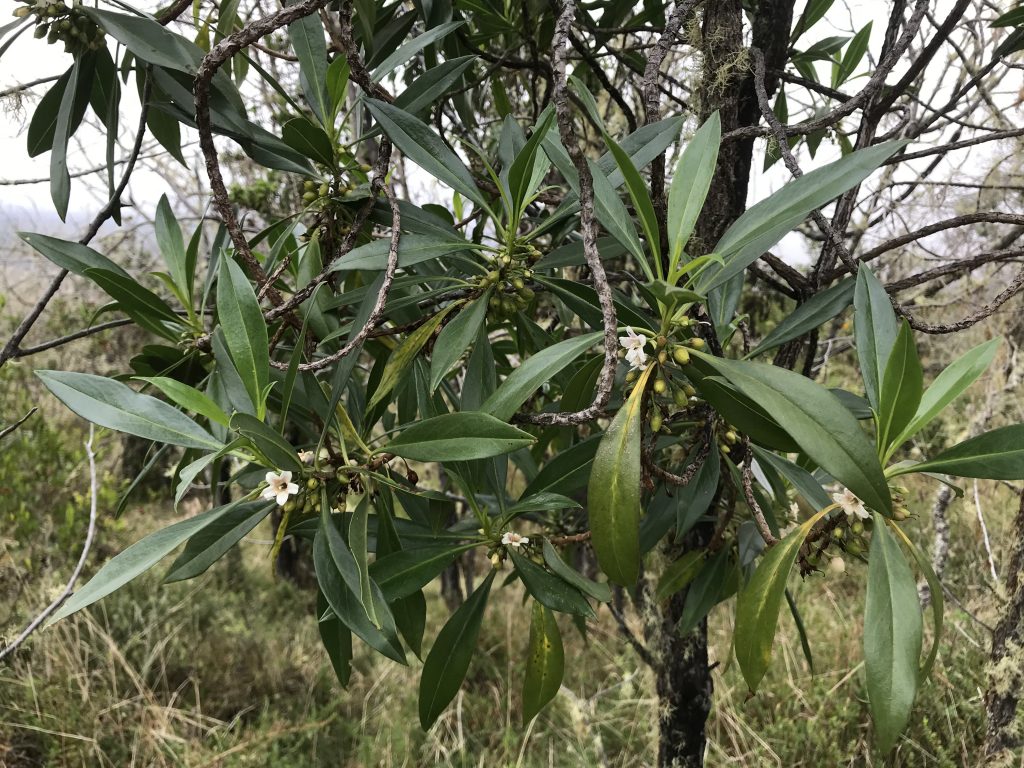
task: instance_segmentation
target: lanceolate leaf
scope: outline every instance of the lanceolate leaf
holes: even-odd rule
[[[887,449],[892,438],[900,433],[912,420],[921,400],[923,384],[923,374],[912,331],[905,319],[898,333],[882,378],[877,414],[878,444],[883,456],[888,454]]]
[[[288,25],[288,32],[294,50],[299,60],[303,90],[309,103],[317,117],[326,125],[328,119],[331,114],[327,89],[327,48],[324,36],[324,27],[317,13],[312,13],[294,21]]]
[[[990,365],[1002,341],[1000,336],[970,350],[942,371],[924,393],[913,418],[893,443],[900,445],[922,429],[946,407],[964,392]]]
[[[486,413],[474,412],[459,412],[434,417],[417,422],[405,429],[393,440],[380,450],[408,459],[420,461],[465,461],[501,455],[531,445],[534,440],[532,436]]]
[[[115,263],[87,246],[36,233],[20,232],[20,237],[37,251],[59,267],[81,276],[85,276],[87,270],[94,269],[109,271],[130,280],[128,273]]]
[[[445,326],[435,342],[431,362],[431,373],[430,388],[433,392],[476,337],[485,320],[491,290],[489,287],[483,294],[461,308],[457,316]]]
[[[255,292],[241,268],[227,254],[221,257],[217,289],[217,311],[228,352],[244,384],[251,401],[259,413],[263,398],[263,394],[269,380],[269,345],[267,329]]]
[[[401,344],[391,355],[388,359],[380,380],[374,393],[367,405],[367,410],[371,409],[389,395],[401,378],[405,375],[408,368],[448,313],[456,308],[457,304],[453,303],[447,306],[425,322],[418,328],[407,336]]]
[[[595,599],[602,602],[608,602],[612,599],[611,589],[606,583],[596,582],[584,577],[563,560],[549,540],[545,539],[543,543],[543,554],[544,560],[552,572],[577,589]]]
[[[590,618],[595,617],[594,610],[580,592],[564,580],[553,575],[524,555],[518,554],[512,547],[508,551],[516,570],[528,592],[537,600],[552,610]]]
[[[1024,423],[996,429],[966,440],[947,449],[933,458],[921,463],[901,467],[892,475],[915,473],[940,473],[981,479],[1014,480],[1024,479]]]
[[[773,641],[787,581],[801,546],[814,525],[824,514],[826,510],[821,510],[774,546],[767,550],[748,584],[740,592],[737,598],[734,640],[736,657],[745,680],[751,692],[756,692],[769,666]]]
[[[189,579],[199,576],[258,525],[270,512],[274,505],[262,500],[239,504],[191,537],[183,551],[172,565],[170,571],[163,581],[167,583]]]
[[[855,418],[830,391],[800,374],[767,364],[726,360],[695,351],[691,355],[711,366],[749,398],[774,416],[780,425],[809,457],[874,509],[891,513],[891,501],[886,480],[875,449]]]
[[[827,322],[845,310],[853,300],[855,281],[850,277],[828,289],[816,294],[807,301],[797,307],[776,326],[747,357],[751,358],[768,351],[805,334]]]
[[[698,282],[698,290],[705,292],[724,284],[742,271],[796,227],[812,212],[861,182],[894,153],[908,142],[900,140],[888,142],[857,151],[821,168],[816,169],[791,182],[767,199],[749,208],[726,232],[713,250],[721,255],[726,263],[723,268],[710,268]]]
[[[680,261],[708,192],[717,162],[721,135],[720,114],[716,111],[705,122],[686,146],[675,168],[668,198],[668,236],[670,255],[670,263],[674,268]]]
[[[55,622],[95,603],[123,586],[149,569],[185,541],[232,510],[237,502],[179,522],[151,534],[132,545],[106,563],[92,579],[76,592],[51,618],[50,623]]]
[[[601,441],[594,459],[587,493],[592,542],[599,564],[610,580],[625,587],[635,583],[639,574],[640,555],[639,548],[639,524],[641,508],[641,407],[644,388],[654,368],[650,365],[641,375],[630,397],[616,415]]]
[[[223,446],[199,425],[181,412],[166,403],[151,396],[138,393],[125,385],[104,377],[74,372],[38,370],[36,374],[53,394],[78,415],[98,425],[158,442],[193,448],[218,450]]]
[[[915,580],[901,549],[887,527],[886,521],[876,513],[869,555],[865,616],[864,649],[867,692],[878,745],[882,752],[890,751],[909,720],[918,682],[918,666],[921,654],[923,625]]]
[[[352,632],[335,616],[322,592],[318,591],[317,606],[318,627],[323,644],[339,682],[343,687],[347,687],[351,676],[351,664],[353,652],[352,645]]]
[[[439,633],[425,661],[420,680],[419,695],[419,717],[422,728],[427,730],[455,696],[468,670],[476,644],[489,593],[496,571],[492,570],[483,582],[455,612]]]
[[[157,207],[155,223],[155,232],[159,249],[173,281],[183,301],[191,304],[191,277],[188,273],[186,251],[181,230],[171,208],[166,195],[162,195]]]
[[[523,724],[529,723],[555,696],[560,688],[564,671],[564,652],[561,637],[555,617],[551,610],[536,601],[533,606],[532,613],[526,671],[523,688]]]
[[[484,198],[477,188],[471,173],[462,162],[441,140],[433,130],[417,118],[392,105],[370,98],[365,104],[388,136],[405,155],[430,174],[456,191],[477,203],[484,205]]]
[[[78,57],[75,61],[57,113],[50,159],[50,191],[57,212],[62,221],[66,218],[70,194],[70,178],[67,161],[68,144],[74,127],[73,120],[74,107],[79,88],[85,88],[87,93],[91,85],[83,75],[83,63],[92,59],[87,57]]]
[[[437,235],[423,235],[412,234],[400,236],[398,251],[398,267],[405,268],[433,259],[466,251],[475,247],[474,244],[456,236],[444,237]],[[390,245],[390,237],[376,240],[354,249],[349,253],[337,260],[332,266],[332,271],[353,270],[381,271],[386,269]]]
[[[393,602],[414,593],[428,584],[445,570],[462,553],[478,545],[474,543],[457,547],[447,546],[421,547],[399,550],[377,559],[370,567],[370,574],[380,587],[389,603]]]
[[[599,331],[560,342],[544,349],[528,359],[511,373],[493,394],[481,405],[481,410],[503,420],[509,420],[521,405],[527,401],[541,385],[559,372],[599,340],[603,336]]]
[[[877,412],[879,404],[879,394],[885,369],[898,332],[897,320],[887,293],[882,285],[866,266],[862,265],[858,272],[854,302],[855,312],[854,317],[855,339],[858,359],[868,401]]]
[[[144,381],[155,386],[178,405],[225,427],[229,426],[229,419],[222,409],[213,402],[207,395],[191,386],[167,377],[138,377],[140,381]]]

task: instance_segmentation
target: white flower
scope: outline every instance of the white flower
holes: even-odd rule
[[[277,504],[282,507],[287,503],[289,496],[298,494],[299,490],[299,486],[291,481],[292,475],[292,471],[284,471],[277,473],[271,471],[266,473],[265,479],[268,487],[263,490],[262,497],[267,500],[276,500]]]
[[[626,330],[627,335],[619,338],[620,345],[627,351],[625,357],[633,369],[640,370],[644,370],[646,367],[647,356],[644,350],[647,340],[646,336],[635,333],[631,327],[627,327]]]
[[[311,450],[305,450],[297,452],[298,457],[301,462],[305,464],[312,464],[314,457],[314,452]]]
[[[508,547],[518,548],[529,543],[529,538],[514,532],[509,531],[504,533],[501,538],[501,544]]]
[[[832,499],[845,513],[849,517],[856,517],[862,519],[868,519],[870,514],[865,507],[862,501],[857,497],[848,489],[844,489],[841,493],[832,493]]]

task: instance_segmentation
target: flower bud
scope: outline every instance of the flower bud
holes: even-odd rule
[[[650,427],[653,433],[659,432],[663,425],[663,419],[660,413],[655,409],[650,418]]]
[[[663,378],[659,378],[655,380],[653,385],[653,389],[656,394],[664,394],[667,390],[667,382]]]
[[[677,347],[673,352],[673,358],[677,364],[684,366],[690,363],[690,356],[688,350],[683,347]]]
[[[846,568],[845,562],[843,558],[838,556],[834,556],[830,560],[827,568],[829,573],[835,575],[839,575],[845,572]]]
[[[693,337],[687,341],[690,347],[696,350],[702,350],[706,345],[705,341],[699,337]]]

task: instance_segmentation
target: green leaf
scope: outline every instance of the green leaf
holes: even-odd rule
[[[736,573],[729,549],[724,547],[706,561],[695,576],[687,591],[681,615],[676,627],[677,632],[684,635],[694,631],[716,605],[728,596],[731,582],[735,586],[735,578],[730,575]]]
[[[380,626],[381,622],[377,616],[374,595],[375,587],[383,594],[382,590],[371,579],[369,571],[368,521],[370,505],[368,497],[364,495],[357,505],[349,521],[349,534],[348,539],[349,547],[357,568],[360,600],[367,611],[368,616],[375,625]]]
[[[634,208],[640,221],[648,247],[654,258],[660,261],[661,255],[661,244],[658,223],[656,213],[646,185],[643,179],[626,152],[615,142],[611,135],[605,132],[604,137],[607,144],[624,179],[625,184]]]
[[[912,473],[941,473],[970,478],[1003,480],[1024,480],[1024,423],[996,429],[961,442],[943,451],[933,458],[917,464],[908,465],[891,472],[893,476]]]
[[[335,616],[322,592],[318,590],[317,603],[318,628],[320,633],[322,643],[327,653],[339,682],[346,689],[350,681],[352,668],[351,663],[353,655],[352,642],[352,632]]]
[[[56,81],[39,102],[34,111],[27,130],[27,150],[29,157],[36,157],[52,149],[59,111],[74,67],[71,67]],[[72,134],[81,122],[89,102],[86,91],[79,87],[70,123]]]
[[[298,117],[287,121],[282,127],[282,140],[289,146],[312,160],[333,168],[335,163],[333,142],[323,129],[303,117]]]
[[[418,119],[397,107],[375,99],[367,99],[366,105],[387,135],[405,155],[431,175],[466,197],[484,207],[486,203],[476,185],[472,175],[459,158],[447,147],[433,130]]]
[[[192,536],[183,551],[174,562],[163,582],[168,583],[190,579],[199,576],[257,526],[270,512],[275,506],[264,501],[255,501],[234,505],[232,509]]]
[[[834,68],[832,80],[832,87],[837,88],[847,81],[857,68],[867,51],[873,22],[869,21],[865,26],[858,31],[851,41],[840,63]]]
[[[923,387],[923,374],[912,331],[908,322],[903,320],[885,369],[880,388],[877,414],[878,446],[882,455],[887,457],[891,438],[898,435],[913,419],[921,400]]]
[[[814,525],[825,514],[822,509],[774,546],[767,550],[750,580],[737,597],[734,637],[735,654],[743,676],[751,692],[756,692],[769,666],[773,641],[788,577],[796,560],[800,548]],[[865,634],[869,632],[870,625],[866,625]]]
[[[51,624],[95,603],[123,586],[149,569],[185,541],[233,509],[240,502],[235,502],[171,525],[146,536],[111,559],[53,615],[49,622]]]
[[[544,349],[528,359],[512,372],[483,404],[481,410],[503,420],[511,419],[521,405],[527,401],[544,383],[549,380],[603,337],[602,332],[594,332],[562,341]]]
[[[104,377],[74,372],[40,370],[35,373],[53,394],[78,415],[100,426],[158,442],[206,450],[218,450],[223,446],[200,426],[175,408],[151,396],[138,393],[122,383]]]
[[[942,371],[924,393],[913,418],[893,442],[896,446],[902,444],[932,421],[935,417],[966,390],[990,365],[1002,341],[1001,336],[972,348]]]
[[[624,204],[613,186],[597,164],[588,160],[593,181],[593,188],[596,213],[600,225],[614,237],[638,260],[649,280],[654,278],[639,240],[635,226]]]
[[[237,412],[230,418],[230,428],[252,441],[262,454],[271,462],[272,468],[279,470],[289,470],[297,475],[301,475],[303,468],[295,449],[282,435],[259,419],[247,413]]]
[[[301,83],[307,100],[316,115],[325,126],[331,113],[327,91],[327,46],[325,41],[323,24],[317,13],[311,13],[288,24],[288,34],[299,63],[301,75]]]
[[[874,448],[855,418],[830,391],[800,374],[770,365],[745,361],[731,361],[694,351],[690,354],[707,363],[749,398],[774,416],[780,425],[809,457],[875,510],[891,513],[891,501],[886,480]]]
[[[654,366],[650,366],[641,375],[631,395],[618,412],[601,440],[592,466],[587,494],[592,543],[599,564],[610,580],[624,586],[634,585],[639,575],[640,556],[639,547],[639,525],[641,509],[641,450],[642,426],[641,422],[643,393]]]
[[[863,642],[867,693],[878,746],[883,753],[888,753],[909,721],[918,683],[918,666],[922,648],[923,624],[915,579],[900,547],[889,531],[886,521],[876,513],[869,554]]]
[[[217,284],[217,311],[228,352],[243,382],[252,403],[260,413],[266,387],[269,381],[269,344],[267,328],[254,290],[240,266],[225,254],[220,260],[219,273]]]
[[[722,256],[726,263],[724,267],[708,269],[698,281],[698,290],[703,293],[726,283],[741,272],[805,220],[809,214],[863,181],[888,158],[908,142],[900,139],[856,151],[830,164],[814,170],[791,182],[767,199],[752,206],[729,227],[713,250]]]
[[[815,329],[837,316],[847,308],[853,300],[855,285],[854,278],[847,278],[828,289],[818,293],[786,315],[783,320],[745,357],[752,358],[778,347]]]
[[[221,408],[214,403],[207,395],[191,386],[168,377],[134,377],[138,380],[146,382],[155,386],[169,398],[181,407],[194,412],[214,422],[226,427],[230,424],[228,417]]]
[[[403,91],[395,97],[395,105],[410,114],[416,114],[437,102],[439,98],[447,94],[456,83],[460,82],[465,72],[476,60],[476,56],[461,56],[444,62],[424,72]]]
[[[406,374],[408,368],[449,312],[459,305],[455,303],[451,303],[421,325],[404,339],[399,347],[391,354],[386,363],[378,385],[367,405],[367,411],[371,410],[386,397]]]
[[[398,67],[404,64],[422,49],[445,37],[466,23],[465,21],[452,21],[434,27],[404,43],[395,50],[373,69],[372,76],[372,82],[378,83]]]
[[[944,596],[943,585],[934,571],[930,559],[920,548],[915,545],[897,524],[893,522],[892,527],[914,558],[929,587],[933,619],[933,635],[931,648],[927,657],[920,670],[919,679],[919,686],[929,677],[937,657],[944,624]]]
[[[508,184],[512,206],[512,216],[517,217],[521,214],[529,197],[535,192],[534,182],[536,177],[534,172],[538,154],[546,161],[547,159],[541,151],[541,145],[554,120],[554,109],[548,106],[541,115],[530,138],[522,149],[516,156],[508,170]]]
[[[155,222],[155,235],[159,249],[173,281],[178,290],[179,297],[187,306],[191,305],[192,277],[189,273],[185,247],[181,230],[168,201],[167,196],[162,194],[157,206]]]
[[[177,314],[157,295],[144,287],[132,278],[102,269],[86,269],[84,274],[115,300],[119,309],[123,311],[140,326],[153,333],[175,342],[179,341],[183,323]]]
[[[523,720],[525,726],[558,694],[564,673],[564,652],[560,632],[552,610],[535,601],[532,610],[526,671],[524,680],[522,698]]]
[[[422,728],[427,731],[455,696],[465,677],[473,654],[486,606],[488,596],[496,571],[492,570],[482,583],[454,613],[439,633],[424,663],[419,689],[419,717]]]
[[[721,124],[719,112],[715,111],[705,122],[686,146],[677,163],[668,196],[667,224],[671,271],[680,263],[687,243],[691,236],[698,217],[706,199],[717,162],[721,137]]]
[[[400,237],[398,249],[398,266],[403,269],[432,259],[465,252],[478,246],[458,237],[443,237],[432,235],[405,234]],[[388,256],[390,249],[390,238],[375,240],[354,249],[348,254],[336,261],[332,267],[332,271],[353,271],[357,270],[380,271],[386,269]]]
[[[193,75],[205,54],[197,45],[170,31],[151,18],[116,13],[82,6],[81,11],[87,14],[111,37],[124,45],[137,58],[144,62]]]
[[[435,342],[431,362],[430,391],[435,391],[441,382],[476,337],[486,318],[488,302],[492,289],[488,288],[482,295],[462,307],[458,315],[446,325]]]
[[[585,594],[601,602],[610,602],[612,597],[611,590],[607,583],[593,581],[583,576],[563,560],[549,540],[543,539],[543,559],[553,573],[561,578],[566,582]]]
[[[453,563],[460,554],[478,545],[474,543],[455,547],[446,545],[421,547],[399,550],[378,558],[370,567],[370,574],[380,587],[389,603],[393,602],[416,592],[431,582]]]
[[[696,474],[687,485],[678,490],[676,506],[676,537],[681,539],[708,511],[717,492],[721,471],[719,451],[711,449],[703,461]],[[698,452],[695,448],[692,455],[692,460],[696,460]]]
[[[883,287],[867,266],[861,265],[858,271],[854,302],[855,311],[854,318],[855,341],[859,364],[867,398],[874,410],[879,410],[879,392],[890,354],[898,333],[898,323],[888,295]]]
[[[62,221],[66,219],[70,195],[70,176],[67,164],[67,152],[68,144],[75,127],[73,120],[76,98],[80,98],[79,89],[83,87],[82,67],[86,57],[80,57],[75,59],[65,91],[62,96],[55,123],[49,168],[51,197],[56,210]],[[90,82],[85,91],[86,95],[91,87]]]
[[[478,412],[458,412],[438,416],[419,421],[406,428],[390,443],[379,450],[409,459],[430,462],[468,461],[502,455],[532,445],[534,437],[486,413]]]
[[[581,592],[562,579],[552,574],[526,556],[516,552],[514,548],[508,547],[507,551],[527,591],[538,601],[552,610],[592,618],[596,616],[595,612]]]
[[[705,562],[705,554],[703,550],[692,550],[685,553],[666,567],[661,576],[655,594],[655,601],[661,603],[687,586],[698,574]]]

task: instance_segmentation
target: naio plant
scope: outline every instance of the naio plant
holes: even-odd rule
[[[356,641],[400,665],[420,657],[419,720],[428,729],[454,698],[468,672],[491,595],[502,588],[525,590],[522,716],[529,722],[557,695],[565,668],[559,614],[568,614],[582,632],[617,589],[655,578],[658,601],[687,589],[679,633],[692,630],[719,604],[735,600],[734,656],[752,693],[765,675],[790,574],[808,575],[833,555],[864,563],[867,577],[863,648],[867,691],[878,746],[888,752],[910,719],[914,699],[935,661],[943,617],[942,592],[909,527],[902,476],[1023,479],[1024,425],[981,434],[915,462],[902,459],[901,449],[982,375],[998,350],[998,339],[971,350],[925,385],[913,333],[868,267],[803,302],[751,350],[738,309],[748,267],[818,209],[861,182],[907,144],[896,140],[853,151],[792,181],[736,219],[710,248],[694,237],[716,169],[723,130],[715,112],[687,139],[682,116],[651,121],[623,135],[607,126],[587,85],[555,66],[553,100],[526,128],[509,113],[494,123],[487,146],[454,147],[425,118],[433,103],[486,81],[485,69],[462,33],[496,21],[476,6],[413,37],[380,7],[342,4],[331,52],[314,2],[306,0],[247,25],[229,16],[201,22],[195,43],[141,12],[75,7],[55,14],[34,4],[18,23],[73,36],[73,64],[38,105],[28,130],[29,154],[50,151],[54,202],[63,216],[69,203],[66,145],[90,108],[115,138],[122,86],[134,78],[150,133],[181,161],[180,126],[197,127],[221,226],[184,231],[166,197],[156,207],[154,236],[164,266],[147,281],[85,244],[26,232],[23,240],[62,269],[91,281],[111,298],[104,311],[124,315],[153,336],[120,378],[59,370],[36,371],[52,395],[98,426],[144,438],[180,457],[174,475],[176,503],[204,476],[216,487],[226,467],[232,501],[154,532],[110,560],[59,609],[55,621],[87,608],[183,547],[166,572],[168,583],[198,577],[277,509],[276,550],[286,536],[309,540],[319,590],[313,617],[341,685],[349,683]],[[223,184],[213,134],[239,145],[254,163],[298,179],[302,204],[255,233],[242,231]],[[762,358],[851,309],[863,392],[834,390]],[[426,592],[458,558],[477,552],[493,567],[441,627],[427,627]],[[246,59],[245,47],[285,28],[301,94]],[[290,113],[277,136],[249,116],[242,85],[256,76],[280,93]],[[445,192],[427,205],[396,198],[390,177],[393,147]],[[643,174],[679,140],[683,144],[663,206],[656,204]],[[699,524],[714,534],[655,574],[649,554],[665,541],[680,541]],[[601,134],[604,153],[585,157],[575,139],[570,95]],[[926,653],[914,571],[932,581],[934,638]],[[568,554],[582,546],[596,555],[598,578],[584,577]],[[384,89],[398,70],[406,87],[395,95]],[[121,196],[111,171],[112,213]]]

